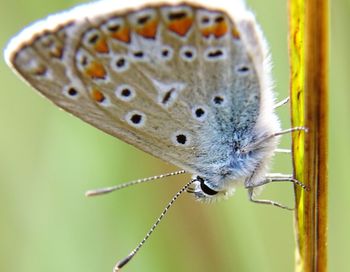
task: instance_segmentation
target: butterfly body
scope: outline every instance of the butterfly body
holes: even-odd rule
[[[200,199],[212,198],[221,195],[228,195],[236,185],[243,184],[247,187],[258,185],[266,173],[268,164],[278,143],[277,138],[271,138],[255,146],[259,140],[279,130],[279,122],[273,110],[273,97],[270,85],[270,72],[265,43],[253,16],[246,10],[232,19],[226,12],[186,3],[172,5],[151,5],[137,10],[117,11],[111,9],[91,15],[78,8],[72,12],[54,16],[25,30],[9,44],[7,51],[7,61],[27,82],[60,107],[98,128],[199,177],[203,181],[194,184],[194,193]],[[208,188],[220,194],[207,195],[202,189]],[[254,146],[250,151],[244,151],[248,146]]]

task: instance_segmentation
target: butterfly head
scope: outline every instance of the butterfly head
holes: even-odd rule
[[[187,192],[192,193],[193,193],[196,199],[203,202],[211,202],[219,200],[224,198],[228,198],[230,196],[234,193],[234,188],[227,189],[223,190],[218,190],[210,187],[209,180],[208,180],[203,177],[197,175],[193,177],[194,182],[193,182],[191,187],[188,188]]]

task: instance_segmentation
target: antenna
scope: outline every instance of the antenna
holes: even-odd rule
[[[191,184],[197,180],[193,179],[184,186],[176,193],[160,215],[143,239],[137,246],[134,250],[132,250],[130,254],[126,257],[118,262],[115,266],[113,271],[115,272],[120,271],[120,269],[126,265],[136,254],[148,239],[158,225],[166,214],[170,208],[181,194],[186,191]]]
[[[134,185],[152,181],[160,179],[167,177],[178,175],[186,173],[186,171],[184,170],[180,170],[178,171],[172,172],[160,175],[136,180],[128,182],[113,186],[109,187],[102,188],[90,190],[85,193],[85,196],[95,196],[109,193],[118,190]]]

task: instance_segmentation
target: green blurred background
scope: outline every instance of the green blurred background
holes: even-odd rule
[[[162,173],[176,169],[86,124],[53,106],[15,76],[0,57],[0,81],[2,85],[0,107],[0,271],[52,272],[65,271],[87,272],[110,271],[115,261],[125,256],[141,239],[174,193],[187,181],[187,177],[181,176],[162,182],[138,186],[103,197],[87,199],[83,193],[88,189],[104,186]],[[235,196],[226,201],[210,205],[198,203],[189,195],[182,196],[138,255],[124,271],[294,271],[294,246],[293,213],[272,207],[259,206],[248,202],[246,190],[240,188]],[[349,271],[350,231],[349,205],[350,183],[345,173],[349,163],[350,103],[349,79],[350,63],[349,45],[350,0],[335,0],[331,2],[330,91],[330,142],[329,231],[329,271]],[[249,5],[254,10],[270,44],[274,63],[273,71],[278,99],[286,98],[288,91],[287,24],[287,3],[281,0],[249,0]],[[70,7],[84,1],[0,0],[0,48],[4,48],[6,42],[23,27],[34,20]],[[293,195],[292,186],[287,184],[274,184],[267,187],[262,196],[293,205]],[[287,155],[278,155],[274,161],[273,172],[291,172],[290,160]],[[289,127],[288,107],[279,110],[284,128]],[[289,139],[285,136],[281,146],[289,147]]]

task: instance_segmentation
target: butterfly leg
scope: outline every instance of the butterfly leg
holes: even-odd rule
[[[273,205],[274,206],[289,210],[293,210],[293,208],[290,208],[277,202],[270,200],[255,199],[254,193],[254,189],[263,185],[274,182],[291,182],[299,186],[305,190],[309,190],[309,188],[304,184],[298,180],[294,178],[293,177],[292,175],[276,174],[269,174],[262,180],[255,184],[250,186],[245,186],[248,190],[249,197],[250,201],[261,204]]]
[[[279,102],[274,105],[274,109],[278,108],[288,103],[290,99],[289,95],[288,97]]]
[[[257,140],[257,141],[250,144],[249,144],[241,149],[242,154],[243,153],[247,153],[257,148],[263,143],[274,137],[279,136],[297,131],[303,131],[308,132],[308,129],[305,127],[293,127],[288,129],[287,129],[276,132],[261,138]]]
[[[277,173],[271,173],[267,175],[266,175],[264,180],[260,181],[259,183],[254,185],[254,187],[262,186],[263,185],[274,182],[291,182],[307,191],[309,191],[309,189],[305,184],[294,178],[293,177],[292,175],[288,175]]]
[[[280,208],[290,210],[294,210],[294,208],[291,208],[277,202],[271,200],[257,199],[255,198],[254,193],[254,187],[250,188],[248,188],[248,193],[250,201],[251,201],[255,203],[269,205],[275,206]]]

